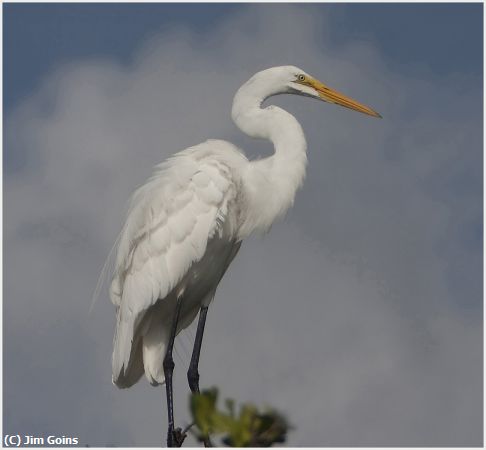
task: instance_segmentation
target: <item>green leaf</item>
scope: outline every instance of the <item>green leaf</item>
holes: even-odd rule
[[[212,431],[212,417],[216,410],[216,405],[218,394],[218,390],[214,388],[199,394],[197,393],[192,395],[190,403],[192,416],[196,425],[204,436],[209,435]]]
[[[225,399],[226,411],[217,410],[218,391],[215,387],[198,394],[192,394],[190,402],[192,415],[196,426],[199,432],[195,435],[201,440],[211,434],[221,435],[223,443],[228,446],[237,447],[268,447],[276,443],[284,443],[288,432],[291,427],[283,415],[271,409],[267,409],[261,412],[252,404],[244,404],[240,406],[238,416],[235,412],[235,403],[233,399]]]

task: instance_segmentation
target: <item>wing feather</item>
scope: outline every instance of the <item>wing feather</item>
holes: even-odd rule
[[[147,310],[159,300],[163,300],[173,291],[189,270],[192,264],[203,258],[209,241],[216,233],[222,237],[223,224],[237,221],[235,214],[230,214],[230,206],[235,200],[237,191],[234,173],[224,159],[215,158],[215,154],[200,146],[181,152],[157,167],[151,179],[134,193],[118,246],[114,275],[110,291],[111,300],[117,307],[117,326],[115,337],[113,359],[113,381],[123,377],[132,363],[139,373],[140,361],[131,362],[132,347],[138,347],[137,329],[141,323]],[[227,229],[235,229],[235,225],[230,223]]]

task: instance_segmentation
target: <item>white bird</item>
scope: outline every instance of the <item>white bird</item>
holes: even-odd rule
[[[194,348],[188,373],[189,386],[194,393],[199,391],[198,363],[207,310],[214,297],[218,284],[238,251],[243,240],[253,232],[264,232],[292,206],[296,192],[303,182],[307,165],[306,140],[301,126],[291,114],[276,106],[261,107],[262,102],[270,96],[287,93],[307,96],[343,106],[376,117],[381,117],[377,112],[331,89],[295,66],[281,66],[258,72],[239,89],[234,98],[231,115],[234,122],[246,135],[270,140],[274,146],[274,155],[250,162],[242,151],[232,144],[221,140],[210,140],[177,153],[155,168],[153,176],[134,193],[123,229],[117,243],[117,253],[110,295],[117,312],[117,321],[112,362],[113,381],[119,388],[127,388],[137,382],[144,372],[151,385],[166,384],[169,419],[168,446],[177,445],[180,438],[174,428],[172,393],[172,375],[174,366],[172,352],[175,336],[190,324],[200,312]]]

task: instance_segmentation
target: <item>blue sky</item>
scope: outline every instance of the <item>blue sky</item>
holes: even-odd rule
[[[128,4],[113,6],[105,4],[4,4],[4,80],[9,89],[4,92],[4,103],[7,112],[20,99],[32,92],[47,73],[58,65],[76,58],[94,57],[105,57],[114,58],[121,62],[128,62],[139,45],[150,35],[181,24],[201,33],[207,32],[217,22],[242,9],[243,5],[215,4]],[[374,43],[387,57],[387,61],[392,67],[405,73],[420,70],[431,70],[435,75],[442,76],[457,71],[458,67],[474,76],[476,84],[482,80],[482,4],[422,4],[417,15],[417,6],[412,4],[344,4],[323,6],[332,16],[334,24],[330,37],[337,43],[353,38],[365,39]],[[310,10],[320,11],[322,7],[306,6]]]
[[[479,445],[482,440],[482,171],[483,117],[482,4],[221,5],[123,4],[4,4],[4,12],[4,433],[77,435],[82,445],[160,445],[165,414],[163,394],[142,381],[132,389],[120,391],[111,385],[110,363],[115,314],[104,289],[91,317],[87,312],[100,270],[121,227],[129,195],[150,175],[151,168],[178,150],[211,138],[224,138],[242,147],[250,158],[271,153],[269,144],[246,137],[232,124],[229,112],[234,91],[255,72],[273,65],[293,64],[383,114],[383,120],[373,120],[345,109],[292,96],[278,96],[270,100],[295,115],[307,135],[309,164],[307,178],[291,212],[266,237],[247,240],[225,276],[209,312],[200,370],[202,386],[219,385],[223,396],[272,405],[288,412],[296,427],[288,442],[295,446],[354,445]],[[188,424],[186,374],[192,330],[180,338],[176,368],[176,414],[178,425]]]

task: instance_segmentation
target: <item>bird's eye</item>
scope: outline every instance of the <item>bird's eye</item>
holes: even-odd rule
[[[300,74],[300,75],[297,76],[298,81],[302,81],[301,82],[305,81],[306,78],[305,75]]]

